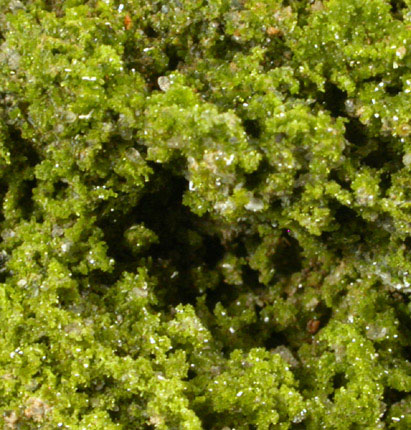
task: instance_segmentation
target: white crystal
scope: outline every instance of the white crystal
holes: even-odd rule
[[[259,199],[252,197],[249,202],[245,205],[245,209],[255,212],[257,212],[263,210],[264,206],[264,202]]]
[[[157,81],[160,89],[165,92],[168,91],[171,85],[171,83],[168,77],[164,76],[160,76]]]

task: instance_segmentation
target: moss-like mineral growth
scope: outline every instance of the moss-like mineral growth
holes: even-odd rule
[[[0,260],[0,420],[5,429],[186,430],[372,430],[376,429],[409,430],[411,426],[411,4],[410,0],[123,0],[31,0],[0,0]]]

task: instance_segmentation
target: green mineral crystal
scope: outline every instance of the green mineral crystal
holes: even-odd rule
[[[0,0],[0,424],[4,429],[139,430],[410,430],[411,418],[411,0],[361,0]]]

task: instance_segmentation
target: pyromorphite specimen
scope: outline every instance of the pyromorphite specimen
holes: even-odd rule
[[[0,0],[0,425],[5,429],[140,430],[409,430],[411,426],[411,4],[410,0],[159,0],[32,0]]]

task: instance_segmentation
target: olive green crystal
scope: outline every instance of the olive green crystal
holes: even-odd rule
[[[411,0],[88,0],[0,0],[0,423],[5,429],[140,430],[410,430],[411,418]]]

